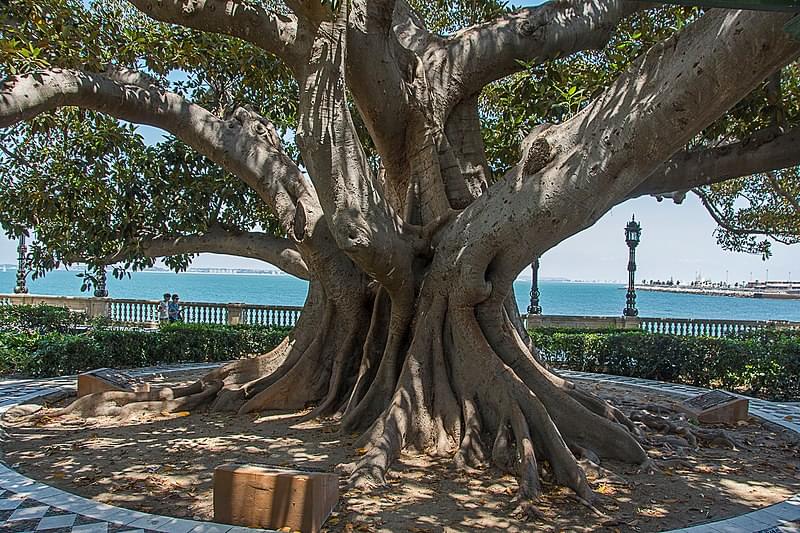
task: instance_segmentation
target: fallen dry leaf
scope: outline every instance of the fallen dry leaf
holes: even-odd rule
[[[611,486],[607,484],[603,483],[596,489],[598,493],[606,495],[614,494],[615,493],[615,489]]]

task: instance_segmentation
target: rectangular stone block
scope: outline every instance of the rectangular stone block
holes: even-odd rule
[[[723,391],[710,391],[687,400],[680,404],[681,410],[696,419],[701,423],[715,423],[732,424],[748,418],[749,402],[748,400]]]
[[[78,375],[77,394],[78,398],[89,394],[111,391],[124,391],[133,392],[136,388],[141,388],[141,384],[137,384],[131,377],[124,373],[105,368],[92,370]],[[149,385],[146,390],[149,391]]]
[[[214,470],[214,522],[278,530],[284,528],[305,533],[317,533],[333,509],[338,500],[338,475],[331,473],[303,471],[263,465],[224,464]]]

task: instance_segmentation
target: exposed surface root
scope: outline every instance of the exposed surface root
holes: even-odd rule
[[[486,324],[479,320],[473,309],[448,306],[446,297],[430,298],[430,304],[414,324],[408,350],[390,402],[357,443],[366,451],[361,459],[346,468],[352,483],[365,488],[384,483],[387,468],[405,447],[410,446],[436,454],[450,449],[456,466],[467,471],[489,463],[516,476],[519,482],[520,512],[538,515],[531,503],[542,493],[542,477],[573,489],[578,499],[590,506],[593,495],[584,472],[572,450],[597,465],[603,456],[626,460],[635,464],[645,464],[647,457],[634,435],[639,430],[633,422],[607,403],[551,373],[535,359],[521,340],[513,323],[502,318]],[[501,331],[500,335],[490,334],[492,326]]]
[[[608,519],[612,518],[606,514],[601,511],[590,502],[579,496],[575,495],[569,496],[574,499],[586,507],[599,517]]]
[[[495,466],[506,472],[513,472],[514,458],[513,456],[514,452],[510,445],[511,434],[508,426],[509,422],[505,421],[498,426],[492,450],[492,460]]]
[[[298,325],[293,335],[271,353],[230,364],[211,372],[190,386],[142,393],[114,392],[83,397],[57,414],[129,418],[144,412],[174,413],[207,407],[213,411],[255,412],[267,410],[293,410],[315,405],[309,416],[339,416],[343,432],[361,431],[356,444],[361,458],[339,468],[356,487],[367,488],[385,484],[388,469],[404,449],[413,448],[432,455],[451,457],[456,467],[468,473],[488,465],[517,477],[519,513],[532,517],[540,516],[535,504],[547,485],[556,484],[570,488],[578,501],[593,509],[594,495],[585,472],[622,486],[626,480],[599,465],[608,458],[652,469],[653,465],[639,441],[668,449],[680,450],[698,447],[698,442],[718,446],[734,446],[724,432],[694,429],[679,415],[662,416],[653,410],[638,410],[629,417],[605,401],[549,370],[529,349],[504,305],[492,311],[453,304],[450,295],[436,291],[422,298],[413,321],[380,290],[368,307],[361,302],[344,318],[336,306],[326,306],[312,327]],[[643,428],[658,432],[644,437]]]
[[[487,459],[485,448],[482,441],[481,434],[481,425],[478,413],[474,402],[467,398],[463,403],[463,418],[465,426],[463,436],[460,444],[459,449],[454,458],[455,464],[460,468],[468,471],[472,468],[477,468],[484,465]]]
[[[651,429],[664,433],[662,440],[673,445],[695,448],[697,447],[697,440],[687,422],[682,420],[673,421],[663,416],[655,415],[645,410],[640,410],[631,413],[630,419],[636,422],[640,422]]]
[[[512,516],[519,518],[525,521],[534,521],[543,520],[545,517],[544,513],[536,505],[529,501],[523,501],[511,512]]]
[[[649,437],[649,441],[662,445],[666,445],[677,449],[682,448],[696,449],[700,442],[707,446],[712,446],[736,449],[736,444],[730,436],[723,429],[709,429],[692,426],[683,414],[676,414],[665,408],[658,409],[654,406],[648,406],[663,413],[667,413],[672,416],[666,416],[654,414],[648,409],[639,410],[631,413],[630,419],[663,434]]]
[[[725,448],[733,450],[736,450],[737,446],[735,440],[726,431],[719,429],[695,429],[694,434],[698,441],[701,442],[707,446]]]
[[[211,371],[188,387],[158,389],[147,393],[119,392],[86,395],[56,414],[70,414],[86,417],[110,416],[129,417],[141,412],[173,412],[207,408],[212,411],[246,413],[255,411],[300,409],[321,401],[316,413],[323,414],[344,403],[350,392],[356,371],[353,354],[359,352],[364,336],[359,333],[370,308],[371,297],[365,286],[360,286],[358,276],[347,295],[327,296],[319,284],[312,282],[304,311],[291,334],[269,353],[233,362]]]

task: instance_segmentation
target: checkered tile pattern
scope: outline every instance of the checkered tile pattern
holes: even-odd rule
[[[14,533],[158,533],[269,533],[264,530],[236,527],[230,525],[179,519],[136,512],[107,506],[98,505],[90,517],[79,510],[87,508],[86,504],[80,503],[80,498],[68,498],[69,503],[62,506],[49,505],[33,496],[6,490],[0,490],[0,531]],[[42,499],[53,500],[53,495],[58,496],[57,492],[49,491],[50,496]]]
[[[113,507],[75,496],[22,476],[5,466],[0,456],[0,531],[15,533],[226,533],[270,533],[265,530],[254,529],[154,515]],[[800,494],[785,502],[726,520],[675,530],[669,533],[800,533]],[[0,414],[19,403],[49,395],[75,391],[75,375],[51,380],[0,380]],[[568,378],[607,382],[655,390],[687,397],[707,391],[700,388],[633,378],[568,371],[561,371]],[[750,398],[750,412],[763,419],[800,433],[800,404],[780,404]],[[136,376],[215,367],[219,365],[180,365],[136,370],[130,373]]]
[[[47,505],[34,499],[8,491],[0,491],[0,530],[12,533],[42,532],[47,533],[147,533],[155,530],[132,528],[123,524],[108,522],[88,517],[56,507]]]

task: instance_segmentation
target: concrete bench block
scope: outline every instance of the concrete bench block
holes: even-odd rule
[[[732,424],[748,418],[749,404],[748,400],[723,391],[711,391],[697,396],[683,402],[680,406],[682,411],[696,419],[701,423],[712,424],[720,423],[725,424]]]
[[[263,465],[224,464],[214,470],[214,522],[270,529],[286,528],[304,533],[317,533],[333,509],[338,500],[338,475],[331,473],[303,471]]]
[[[77,390],[77,396],[80,397],[90,394],[112,391],[141,392],[149,392],[150,388],[148,383],[140,383],[124,373],[105,368],[92,370],[78,375]]]

